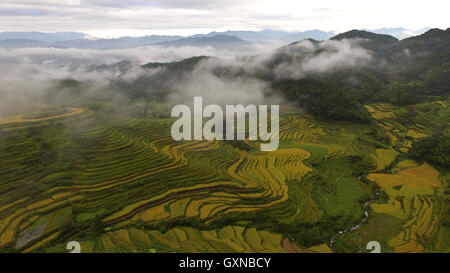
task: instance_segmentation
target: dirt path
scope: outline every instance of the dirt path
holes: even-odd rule
[[[66,117],[83,113],[85,111],[81,108],[70,107],[68,108],[71,112],[64,114],[49,117],[33,119],[24,119],[22,115],[13,116],[0,119],[0,125],[2,125],[12,123],[13,123],[35,122],[49,120]]]

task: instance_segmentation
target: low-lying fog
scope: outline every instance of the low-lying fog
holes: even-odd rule
[[[266,95],[270,93],[270,83],[255,76],[259,72],[264,71],[271,74],[274,79],[298,79],[310,74],[322,73],[333,70],[367,65],[372,59],[372,53],[360,47],[358,40],[326,41],[319,43],[304,40],[293,45],[280,48],[279,44],[265,45],[256,44],[239,50],[218,50],[211,47],[158,47],[152,46],[129,49],[109,50],[66,49],[48,48],[0,49],[0,115],[4,116],[22,111],[31,104],[38,102],[42,94],[54,87],[56,79],[72,79],[89,83],[81,95],[89,94],[97,97],[106,96],[118,96],[118,99],[127,99],[126,92],[119,95],[113,92],[114,84],[118,80],[132,84],[138,79],[147,78],[144,85],[139,85],[143,92],[152,92],[157,88],[172,91],[164,98],[173,103],[190,102],[194,96],[203,96],[205,103],[229,104],[273,104],[281,102],[283,98],[271,96],[269,101]],[[145,69],[140,66],[152,62],[169,62],[181,60],[193,56],[208,56],[217,57],[204,60],[193,70],[173,77],[163,68]],[[232,72],[233,77],[220,76],[214,71],[219,67],[225,67]],[[273,66],[266,64],[281,54],[287,56]],[[66,104],[70,104],[72,97],[62,97],[57,98],[59,102],[66,100]]]

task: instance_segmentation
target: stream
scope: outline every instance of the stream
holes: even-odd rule
[[[363,204],[364,216],[359,223],[355,225],[339,231],[330,239],[329,246],[332,251],[333,249],[333,244],[337,236],[343,235],[345,233],[351,231],[355,231],[360,228],[361,225],[368,219],[369,215],[368,208],[369,204],[377,200],[375,199],[367,201]],[[378,196],[379,194],[378,190],[374,193]],[[357,178],[360,180],[361,180],[361,176]]]

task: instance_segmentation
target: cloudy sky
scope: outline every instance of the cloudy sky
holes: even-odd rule
[[[450,28],[450,17],[447,13],[450,9],[450,0],[380,0],[374,1],[352,0],[329,0],[313,1],[291,0],[183,0],[156,0],[152,1],[132,0],[0,0],[0,31],[42,31],[46,32],[65,31],[76,31],[83,32],[99,37],[137,36],[150,34],[189,35],[197,33],[206,33],[210,31],[280,29],[291,31],[299,31],[314,29],[339,32],[357,28],[375,29],[385,27],[403,27],[414,30],[429,27]]]

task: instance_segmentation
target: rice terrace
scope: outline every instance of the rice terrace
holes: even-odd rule
[[[393,124],[384,131],[392,136],[382,149],[367,141],[367,126],[343,122],[326,122],[317,120],[307,114],[288,112],[280,114],[280,149],[273,152],[261,152],[255,142],[244,149],[217,140],[175,142],[169,137],[171,118],[140,119],[119,117],[106,120],[100,111],[70,109],[72,115],[58,115],[29,119],[7,118],[2,120],[1,162],[2,192],[0,214],[1,250],[28,252],[32,251],[65,252],[65,241],[76,238],[80,242],[83,250],[89,252],[160,252],[170,251],[193,252],[311,252],[356,251],[364,249],[360,238],[381,240],[384,250],[396,252],[417,252],[447,249],[447,230],[439,225],[448,206],[443,197],[448,171],[409,159],[406,152],[409,131],[419,129],[405,127],[394,120],[404,109],[382,104],[367,105],[374,117],[381,117],[380,112],[393,114],[375,120],[380,124]],[[363,215],[362,203],[376,199],[369,207],[370,215],[367,223],[354,232],[337,237],[331,250],[327,239],[347,226],[358,222]],[[442,116],[442,123],[449,123],[450,113],[447,100],[415,106],[416,112],[427,106],[435,107]],[[432,133],[434,128],[422,126],[420,132]],[[382,190],[383,198],[375,196]]]
[[[375,242],[381,253],[448,253],[450,249],[450,29],[431,28],[407,37],[363,30],[340,32],[230,31],[184,37],[156,35],[142,37],[96,38],[90,34],[62,33],[0,33],[0,253],[69,253],[68,244],[79,243],[81,253],[367,253]]]

